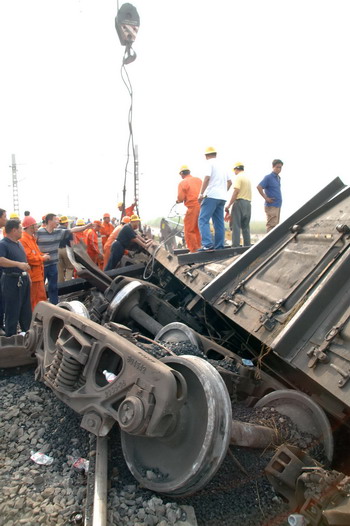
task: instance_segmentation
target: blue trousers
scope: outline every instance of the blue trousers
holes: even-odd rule
[[[25,332],[29,329],[31,323],[32,315],[30,296],[30,284],[29,277],[24,275],[20,282],[19,279],[19,275],[7,275],[3,272],[1,279],[1,285],[4,311],[5,315],[5,335],[8,337],[17,334],[17,324],[19,323],[22,331]]]
[[[44,266],[44,271],[45,281],[47,278],[48,284],[48,289],[47,294],[50,302],[55,305],[58,303],[58,273],[57,264],[52,264],[50,265]]]
[[[224,212],[225,200],[206,197],[202,200],[199,218],[199,228],[202,240],[202,246],[206,248],[212,248],[219,249],[224,247],[225,241],[225,235]],[[209,220],[212,219],[214,230],[214,242],[210,229]]]
[[[117,240],[112,243],[111,247],[110,256],[107,264],[104,270],[111,270],[115,268],[122,258],[123,255],[126,248]]]
[[[1,284],[0,286],[0,329],[3,329],[4,325],[4,310],[3,306],[2,297]],[[0,281],[1,279],[2,271],[0,268]]]

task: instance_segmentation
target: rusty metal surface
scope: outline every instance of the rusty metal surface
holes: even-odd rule
[[[181,404],[175,395],[181,384],[181,378],[173,374],[169,367],[151,357],[131,342],[112,331],[74,313],[45,302],[40,302],[35,309],[29,336],[31,340],[31,348],[36,350],[38,365],[36,376],[53,389],[58,397],[83,416],[82,427],[99,436],[105,436],[116,421],[121,428],[132,432],[155,436],[164,433],[177,413]],[[127,422],[121,421],[120,408],[127,398],[136,394],[142,402],[135,418]],[[106,369],[118,378],[110,384],[102,372]]]
[[[0,368],[9,368],[34,364],[36,363],[35,350],[28,347],[28,341],[23,335],[19,334],[10,337],[0,336]]]

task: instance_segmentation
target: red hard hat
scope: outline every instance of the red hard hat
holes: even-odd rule
[[[31,216],[25,216],[23,220],[22,221],[22,226],[23,228],[27,228],[35,224],[37,224],[36,220]]]

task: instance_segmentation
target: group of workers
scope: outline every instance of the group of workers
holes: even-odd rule
[[[230,221],[230,225],[232,232],[232,246],[239,246],[242,232],[243,246],[251,246],[250,233],[251,205],[252,195],[251,182],[249,177],[244,173],[244,163],[236,163],[233,169],[235,176],[233,183],[229,172],[217,161],[217,150],[213,147],[208,147],[205,152],[205,157],[208,163],[206,173],[203,180],[192,175],[188,165],[182,165],[179,172],[182,179],[178,186],[177,203],[184,203],[187,208],[184,220],[184,236],[186,245],[190,252],[205,251],[224,248],[225,244],[225,218]],[[275,159],[272,163],[272,172],[264,177],[257,187],[258,192],[265,200],[266,229],[267,233],[279,223],[282,201],[280,175],[283,163],[280,159]],[[227,193],[232,185],[234,189],[232,195],[227,204]],[[210,219],[213,223],[214,236],[210,228]]]
[[[127,209],[131,216],[124,216],[118,225],[112,224],[109,213],[104,214],[102,221],[97,220],[92,223],[79,219],[71,229],[67,215],[59,217],[51,212],[42,217],[41,227],[28,211],[21,222],[17,214],[12,214],[8,220],[6,210],[0,209],[0,335],[12,336],[17,334],[19,325],[21,331],[26,332],[29,328],[32,316],[32,311],[39,301],[49,300],[52,304],[58,304],[58,282],[70,279],[74,276],[74,268],[67,254],[67,247],[74,243],[83,243],[89,256],[101,268],[108,270],[115,268],[132,241],[143,248],[149,247],[153,240],[146,239],[137,231],[140,226],[140,219],[136,214],[132,214],[135,204]],[[126,212],[123,203],[118,203],[119,210]]]

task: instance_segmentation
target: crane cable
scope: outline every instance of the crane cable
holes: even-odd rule
[[[122,217],[124,216],[126,199],[126,184],[128,172],[128,168],[130,157],[130,144],[132,147],[132,154],[135,164],[135,146],[134,141],[132,121],[133,111],[133,92],[132,85],[125,66],[127,57],[131,55],[130,54],[131,46],[126,47],[122,62],[121,71],[121,76],[122,80],[126,87],[130,96],[130,105],[128,114],[128,118],[129,136],[127,144],[127,150],[125,170],[124,174],[123,195],[123,200]],[[138,207],[136,192],[136,173],[134,173],[134,203],[136,203],[136,208],[137,214],[139,214]]]

